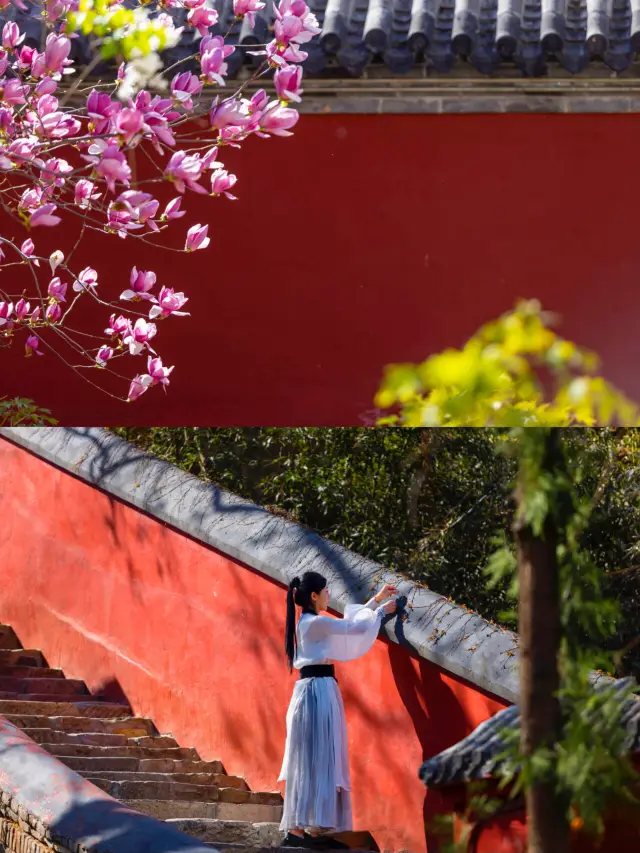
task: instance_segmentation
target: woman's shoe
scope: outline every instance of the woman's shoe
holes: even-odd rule
[[[309,846],[308,839],[306,835],[303,837],[298,836],[291,833],[287,833],[286,837],[281,844],[281,847],[289,847],[308,848]]]

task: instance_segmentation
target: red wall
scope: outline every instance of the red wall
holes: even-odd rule
[[[511,308],[518,297],[535,297],[564,317],[563,333],[602,354],[607,376],[640,400],[640,374],[635,367],[640,357],[640,242],[637,238],[636,200],[640,194],[640,170],[632,168],[640,142],[640,115],[304,116],[291,139],[250,140],[242,150],[225,152],[224,161],[239,174],[238,201],[192,197],[189,215],[178,223],[176,237],[193,223],[211,220],[210,249],[189,256],[138,247],[104,236],[75,256],[80,268],[89,262],[103,270],[103,292],[116,296],[126,285],[131,264],[159,272],[159,282],[188,291],[193,317],[164,323],[157,344],[167,363],[176,363],[169,394],[155,389],[133,407],[114,401],[72,376],[54,356],[26,360],[18,353],[2,353],[4,372],[0,392],[27,395],[50,407],[65,425],[185,425],[224,425],[359,425],[359,414],[370,408],[385,363],[419,359],[446,346],[462,344],[480,324]],[[107,327],[99,318],[92,312],[90,331]],[[37,244],[54,234],[33,234]]]
[[[270,580],[171,529],[0,439],[0,512],[3,533],[0,620],[12,624],[24,646],[42,648],[51,667],[62,667],[68,676],[84,679],[92,690],[115,696],[120,689],[138,714],[152,716],[161,732],[171,732],[183,745],[196,746],[205,759],[221,758],[229,773],[245,775],[253,789],[274,790],[284,747],[286,710],[293,686],[282,653],[285,607],[284,589]],[[423,759],[451,745],[505,705],[393,645],[380,640],[365,658],[337,668],[347,710],[356,828],[372,830],[382,850],[425,850],[424,813],[429,817],[443,806],[439,792],[426,793],[416,774]]]

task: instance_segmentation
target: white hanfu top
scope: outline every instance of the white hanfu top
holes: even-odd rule
[[[311,665],[326,664],[332,661],[349,661],[364,655],[373,645],[379,634],[381,619],[385,612],[374,597],[364,605],[354,604],[346,606],[343,619],[337,619],[331,616],[302,613],[297,628],[297,651],[294,663],[296,669]]]

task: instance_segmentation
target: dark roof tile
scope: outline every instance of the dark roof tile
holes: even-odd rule
[[[501,764],[500,755],[503,749],[503,733],[508,730],[518,730],[520,722],[518,706],[514,705],[501,711],[480,725],[468,736],[453,746],[424,762],[418,773],[425,785],[435,787],[448,784],[459,783],[487,778],[495,774]],[[629,752],[640,752],[640,701],[634,697],[627,697],[621,723],[626,731],[625,749]],[[614,682],[606,681],[595,685],[596,690],[614,689],[620,691],[633,685],[633,679],[621,679]]]

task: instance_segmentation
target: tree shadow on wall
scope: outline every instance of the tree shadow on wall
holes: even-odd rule
[[[405,636],[402,615],[406,601],[400,600],[399,616],[395,619],[394,630],[397,644],[389,642],[389,661],[398,693],[410,717],[422,750],[422,761],[432,757],[453,745],[468,735],[474,727],[454,691],[447,684],[440,668],[424,659]],[[438,853],[444,841],[436,823],[436,818],[444,812],[450,812],[450,806],[439,789],[427,788],[423,805],[423,815],[426,845],[429,853]],[[417,779],[419,767],[415,767]],[[416,673],[415,662],[419,666]]]
[[[132,480],[140,490],[140,502],[136,509],[162,519],[170,519],[176,508],[176,499],[189,524],[180,533],[215,551],[215,547],[202,542],[196,535],[219,532],[223,534],[233,527],[239,527],[234,540],[246,542],[260,549],[266,562],[271,550],[279,554],[279,561],[294,567],[303,559],[308,562],[308,549],[314,549],[320,560],[312,566],[323,572],[329,581],[339,578],[349,589],[363,589],[363,580],[345,558],[346,551],[303,526],[284,521],[266,510],[212,484],[204,482],[112,435],[105,435],[94,428],[71,428],[66,433],[65,445],[71,450],[74,437],[90,443],[93,450],[84,453],[83,462],[88,462],[88,476],[97,489],[109,490],[112,506]],[[115,545],[120,543],[117,523],[111,519],[111,527]],[[167,571],[175,571],[175,563],[168,559],[162,567]],[[213,511],[214,523],[206,527]],[[282,538],[286,526],[289,535]]]

